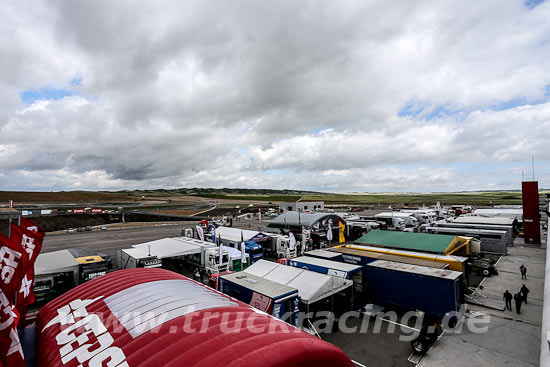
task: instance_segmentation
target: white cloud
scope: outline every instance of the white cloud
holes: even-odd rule
[[[322,2],[297,4],[293,2],[255,3],[240,1],[225,5],[204,0],[179,4],[160,1],[131,1],[82,3],[65,1],[35,3],[15,2],[0,5],[5,20],[0,26],[1,67],[0,90],[0,175],[11,178],[0,189],[31,189],[220,186],[296,188],[342,191],[436,190],[479,189],[491,186],[516,187],[517,173],[533,153],[545,165],[550,158],[546,145],[550,137],[550,4],[546,2],[530,10],[521,1],[462,3],[452,1],[426,2]],[[57,100],[39,100],[26,107],[18,93],[45,86],[73,89],[74,95]],[[550,185],[548,171],[540,170],[541,186]],[[398,117],[406,107],[420,112],[416,115]],[[497,111],[512,100],[519,106]],[[495,165],[501,168],[499,175],[489,173]],[[68,85],[75,78],[81,78],[81,85]],[[462,179],[466,169],[469,180]]]

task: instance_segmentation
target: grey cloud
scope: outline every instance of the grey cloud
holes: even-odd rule
[[[531,103],[544,99],[550,65],[550,4],[544,3],[529,11],[521,1],[468,3],[419,1],[415,2],[269,2],[237,1],[228,5],[207,1],[176,3],[161,1],[101,1],[85,3],[59,0],[30,7],[21,2],[0,5],[7,21],[0,25],[0,45],[7,56],[0,60],[3,76],[0,80],[0,174],[9,174],[30,188],[45,175],[51,187],[59,187],[65,179],[80,187],[123,188],[153,185],[276,186],[375,190],[376,186],[401,190],[406,186],[471,187],[451,165],[459,163],[501,164],[520,161],[531,152],[548,161],[546,146],[549,116],[548,103],[496,112],[489,107],[516,98]],[[18,91],[47,85],[64,86],[74,77],[82,77],[82,85],[74,88],[78,96],[27,107],[19,100]],[[442,105],[466,111],[459,119],[452,115],[425,121],[420,117],[397,117],[401,107],[414,100],[430,111]],[[432,164],[442,175],[428,173]],[[486,178],[503,184],[507,179]],[[350,183],[354,176],[365,182]],[[331,132],[314,133],[330,127]]]

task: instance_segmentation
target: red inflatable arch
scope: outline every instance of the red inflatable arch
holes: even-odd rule
[[[351,360],[338,348],[270,316],[253,309],[249,306],[176,273],[160,269],[129,269],[114,272],[81,285],[47,304],[38,314],[37,331],[38,338],[37,361],[40,367],[82,366],[97,367],[212,367],[216,366],[233,367],[307,366],[318,367],[354,366]]]

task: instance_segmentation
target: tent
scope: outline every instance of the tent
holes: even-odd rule
[[[352,367],[353,363],[343,352],[336,347],[212,289],[178,274],[161,269],[127,269],[111,273],[85,283],[50,302],[39,312],[37,322],[37,359],[42,367],[83,366],[147,367],[152,366],[177,367],[181,366],[198,367],[224,366],[229,367],[274,367],[278,366],[327,367],[337,366]]]
[[[268,235],[261,232],[237,228],[220,226],[215,229],[216,237],[217,238],[219,237],[223,241],[227,241],[231,242],[240,243],[241,241],[241,232],[244,241],[252,241],[259,242],[267,240],[269,237]]]
[[[288,266],[275,263],[264,260],[259,260],[243,271],[293,288],[298,289],[300,300],[308,305],[333,295],[353,285],[352,281],[311,271]]]
[[[47,253],[40,253],[37,258],[34,266],[35,270],[35,275],[44,275],[65,272],[75,272],[78,276],[79,265],[74,256],[67,250],[61,250]]]

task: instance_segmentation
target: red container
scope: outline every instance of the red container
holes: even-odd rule
[[[538,181],[529,181],[527,182],[522,182],[523,215],[524,235],[524,243],[541,244],[540,224],[539,203]]]

